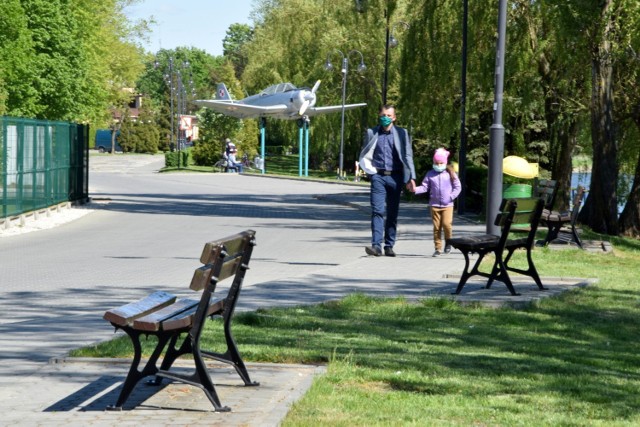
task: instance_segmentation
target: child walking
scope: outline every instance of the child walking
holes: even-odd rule
[[[447,166],[449,153],[445,148],[438,148],[435,152],[433,159],[433,164],[432,169],[428,171],[420,185],[415,187],[415,194],[430,193],[429,200],[431,214],[433,225],[433,235],[435,247],[435,251],[432,256],[436,257],[441,255],[443,250],[442,233],[444,232],[445,245],[444,246],[444,253],[451,253],[451,246],[447,243],[452,237],[453,207],[454,201],[461,192],[461,183],[452,166]]]

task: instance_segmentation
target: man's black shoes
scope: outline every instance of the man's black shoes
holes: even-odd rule
[[[385,256],[394,257],[396,256],[395,252],[394,252],[392,247],[386,247],[385,246],[384,251]]]
[[[368,255],[375,256],[380,256],[382,255],[382,251],[380,247],[378,246],[367,246],[366,248],[365,246],[365,251]]]

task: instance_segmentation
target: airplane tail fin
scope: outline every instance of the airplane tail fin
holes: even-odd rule
[[[217,85],[216,96],[215,100],[226,100],[230,102],[231,98],[227,89],[226,85],[223,83],[218,83]]]

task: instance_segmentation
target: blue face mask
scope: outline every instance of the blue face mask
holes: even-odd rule
[[[379,117],[379,125],[385,128],[391,124],[392,123],[392,119],[389,117],[385,116],[380,116],[382,117]]]
[[[442,166],[435,164],[432,165],[433,169],[437,172],[442,172],[446,169],[446,165],[442,165]]]

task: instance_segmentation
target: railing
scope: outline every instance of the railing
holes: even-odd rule
[[[0,218],[5,218],[44,208],[68,201],[82,201],[88,199],[88,146],[89,126],[75,123],[38,120],[0,116],[0,196],[2,203]]]

